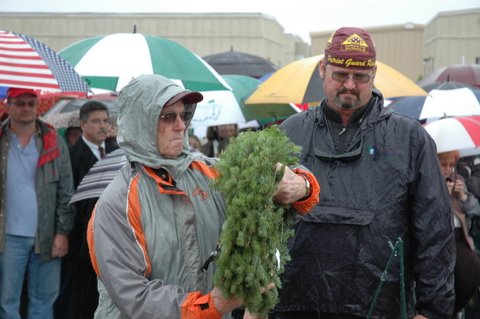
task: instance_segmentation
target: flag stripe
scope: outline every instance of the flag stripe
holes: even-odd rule
[[[16,51],[18,52],[14,55],[12,54],[8,54],[0,53],[0,58],[14,59],[27,60],[37,60],[42,61],[42,59],[40,56],[36,55],[30,55],[32,54],[26,55],[22,54],[22,52],[20,52]],[[0,47],[0,52],[4,50],[4,48],[2,47]]]
[[[37,83],[40,87],[44,88],[45,87],[53,87],[60,90],[60,88],[55,80],[56,79],[49,79],[35,78],[35,82],[31,82],[31,77],[25,76],[2,76],[0,73],[0,81],[23,82],[21,83]]]
[[[3,70],[2,73],[2,75],[4,75],[21,76],[26,77],[31,76],[35,76],[39,78],[55,79],[54,78],[54,77],[51,73],[51,72],[42,73],[38,72],[38,73],[27,72],[11,71],[7,70]]]
[[[31,48],[27,46],[25,47],[17,47],[1,45],[1,50],[5,51],[9,51],[27,53],[34,53],[35,51]]]
[[[26,61],[22,63],[13,62],[10,60],[6,62],[0,58],[0,67],[5,67],[16,68],[23,67],[39,69],[50,69],[44,63],[40,64],[39,65],[39,61]]]
[[[0,77],[0,86],[15,87],[31,88],[46,89],[60,90],[60,88],[58,85],[54,84],[40,83],[37,81],[34,82],[30,81],[20,81],[8,79],[1,79]]]

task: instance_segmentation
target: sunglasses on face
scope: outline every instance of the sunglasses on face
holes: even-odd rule
[[[332,73],[332,79],[336,81],[336,82],[343,83],[349,79],[351,74],[351,76],[352,80],[356,83],[364,84],[369,82],[372,76],[370,74],[364,73],[351,73],[340,71],[335,71],[333,72]]]
[[[35,100],[27,100],[29,101],[21,100],[16,100],[12,101],[12,104],[19,107],[23,107],[27,105],[29,107],[35,107],[37,105],[37,101]]]
[[[171,124],[175,123],[178,115],[184,123],[188,123],[193,117],[194,113],[195,112],[187,111],[179,113],[173,112],[166,113],[160,115],[159,118],[169,124]]]

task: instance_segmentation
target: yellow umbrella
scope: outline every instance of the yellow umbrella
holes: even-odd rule
[[[382,93],[385,98],[389,98],[405,96],[427,96],[428,94],[425,90],[401,73],[395,69],[384,63],[377,61],[377,71],[374,82],[374,86]]]
[[[320,78],[318,70],[318,64],[323,55],[318,55],[293,62],[278,70],[255,90],[246,101],[246,104],[283,103],[292,103],[301,104],[314,102],[318,102],[324,97],[322,80]],[[385,98],[389,98],[401,96],[423,96],[428,95],[426,91],[398,71],[387,65],[377,60],[377,72],[374,82],[374,86],[381,91]]]

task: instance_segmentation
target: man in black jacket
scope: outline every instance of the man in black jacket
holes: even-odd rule
[[[372,39],[366,31],[356,28],[341,28],[333,33],[327,44],[324,57],[319,64],[319,71],[326,97],[319,107],[292,116],[282,124],[292,141],[302,146],[301,163],[312,171],[322,187],[320,201],[309,215],[304,216],[295,223],[295,236],[290,243],[291,261],[285,266],[280,301],[271,317],[277,319],[308,318],[400,318],[404,308],[407,318],[422,318],[451,319],[454,301],[453,276],[455,253],[452,210],[445,183],[439,169],[434,142],[417,121],[389,112],[384,108],[382,95],[373,89],[376,67],[376,53]],[[399,248],[386,269],[388,261],[398,240],[398,248],[403,240],[404,259]],[[401,299],[402,280],[405,284],[406,302]],[[377,297],[377,288],[381,282],[383,286]]]
[[[96,276],[90,262],[86,240],[86,228],[93,209],[98,198],[93,198],[79,201],[74,204],[76,212],[75,225],[70,237],[71,248],[63,264],[64,268],[62,282],[62,294],[57,302],[56,319],[63,318],[92,318],[98,302],[98,294],[96,284]],[[118,148],[117,142],[108,139],[109,113],[106,105],[96,100],[87,101],[81,108],[79,116],[82,135],[70,149],[70,155],[73,173],[75,190],[93,165],[107,154]]]

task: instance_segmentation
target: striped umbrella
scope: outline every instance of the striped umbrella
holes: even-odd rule
[[[114,178],[118,171],[127,163],[127,159],[122,149],[117,149],[95,163],[83,178],[77,188],[70,201],[72,203],[86,199],[100,197],[102,193],[108,185]]]
[[[120,33],[103,36],[99,36],[85,39],[73,44],[59,52],[89,84],[92,88],[119,91],[132,79],[141,74],[160,74],[191,90],[200,91],[225,90],[230,89],[226,83],[213,68],[197,55],[174,41],[158,37],[136,33]]]
[[[456,150],[460,151],[461,156],[470,156],[480,154],[480,116],[468,116],[464,117],[455,117],[442,119],[426,124],[424,129],[428,132],[435,142],[437,147],[437,153],[441,153]]]
[[[77,72],[62,58],[53,50],[42,43],[28,36],[13,32],[0,30],[0,86],[5,87],[11,87],[26,88],[56,92],[83,93],[89,92],[89,87],[81,78]]]

